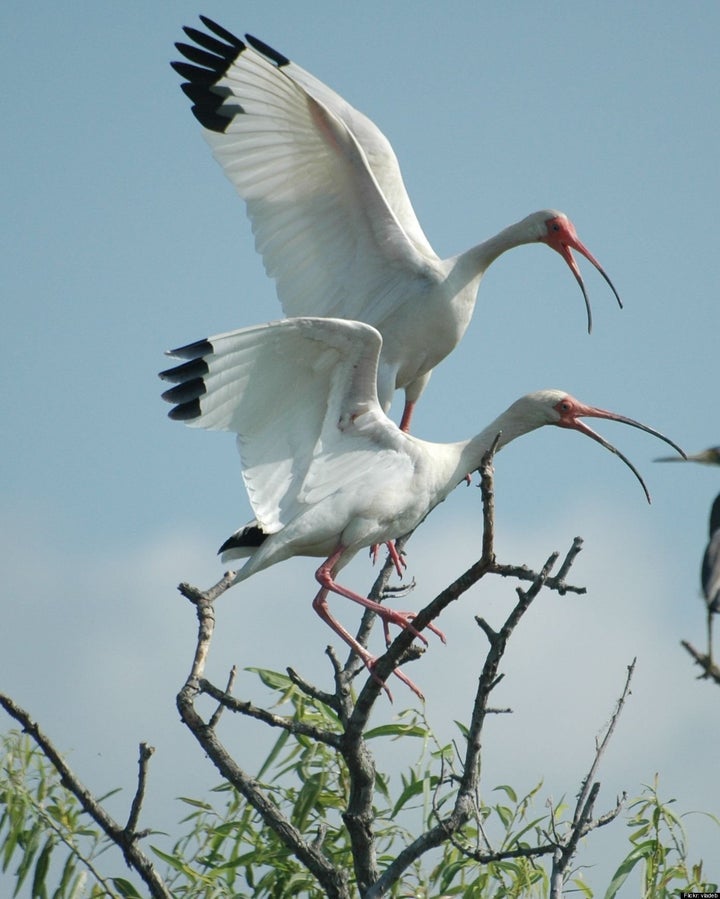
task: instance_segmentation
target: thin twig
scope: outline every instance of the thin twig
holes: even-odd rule
[[[613,734],[630,692],[630,688],[637,660],[633,659],[627,670],[625,683],[610,720],[601,739],[597,741],[594,757],[587,775],[583,779],[577,800],[569,832],[563,839],[559,840],[554,854],[550,881],[551,885],[551,899],[562,899],[563,886],[568,876],[568,870],[576,851],[579,840],[589,832],[605,825],[616,818],[622,808],[622,800],[618,800],[614,809],[593,821],[594,805],[600,789],[600,783],[594,780],[602,757]]]
[[[324,704],[337,712],[339,711],[337,697],[333,694],[321,690],[301,677],[293,668],[287,666],[286,671],[292,683],[306,695],[313,700]]]
[[[148,764],[151,757],[156,750],[144,742],[139,745],[138,776],[138,781],[136,791],[132,802],[129,816],[125,829],[128,834],[137,834],[137,826],[144,798],[146,785]],[[137,836],[146,836],[148,832],[143,834]]]
[[[630,693],[630,688],[637,660],[635,657],[628,667],[625,683],[622,692],[617,702],[609,723],[602,738],[596,746],[596,752],[590,768],[583,782],[581,790],[577,798],[577,802],[573,820],[573,827],[577,826],[589,792],[590,786],[596,775],[602,757],[613,734],[618,721]]]
[[[199,691],[212,697],[219,703],[219,707],[257,719],[270,726],[280,728],[294,735],[305,736],[336,749],[340,746],[340,735],[303,722],[277,715],[259,707],[250,702],[237,699],[226,692],[216,687],[205,678],[201,678],[198,685]],[[214,715],[207,727],[213,728]]]
[[[212,729],[216,728],[223,712],[226,707],[225,702],[219,700],[218,706],[209,721],[208,726]],[[223,697],[230,697],[237,673],[237,666],[233,665],[231,668],[225,690],[222,694]],[[201,681],[201,688],[203,683],[208,683],[205,681]],[[203,692],[209,692],[207,689]]]

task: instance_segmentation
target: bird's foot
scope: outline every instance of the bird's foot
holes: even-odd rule
[[[410,630],[414,637],[418,637],[427,647],[428,641],[424,636],[412,626],[411,621],[416,617],[416,613],[409,611],[388,610],[394,611],[395,615],[401,617],[402,622],[395,620],[386,620],[383,616],[383,629],[386,646],[390,647],[392,640],[389,629],[389,624],[392,623],[398,624],[405,629]],[[431,622],[424,626],[437,636],[438,636],[443,644],[447,644],[446,635]]]
[[[384,587],[381,593],[382,599],[401,597],[407,595],[415,589],[416,585],[414,577],[409,584],[389,585]]]
[[[401,554],[397,550],[394,541],[387,541],[386,545],[388,550],[389,555],[394,565],[399,577],[402,577],[404,570],[407,566],[407,563]],[[369,549],[369,554],[373,565],[376,564],[380,548],[380,544],[372,544]]]
[[[409,611],[401,611],[390,609],[383,609],[383,612],[377,612],[383,623],[383,629],[386,646],[391,646],[392,639],[389,628],[389,624],[395,624],[406,630],[408,630],[426,646],[428,646],[428,641],[425,636],[412,625],[412,620],[416,617],[416,613]],[[424,626],[441,639],[441,643],[447,643],[444,633],[437,628],[431,622]]]

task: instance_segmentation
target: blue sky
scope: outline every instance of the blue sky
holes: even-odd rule
[[[629,4],[253,2],[180,3],[4,4],[0,12],[3,34],[2,233],[3,501],[1,517],[5,583],[0,665],[2,687],[32,711],[92,788],[132,787],[138,741],[158,746],[147,813],[167,828],[179,815],[174,796],[201,791],[218,780],[177,721],[173,698],[189,667],[195,620],[174,589],[181,579],[207,585],[221,574],[214,550],[249,514],[231,437],[187,430],[166,419],[156,372],[167,365],[162,350],[217,332],[278,317],[280,308],[254,247],[242,204],[214,161],[169,65],[182,28],[204,12],[234,31],[255,33],[324,80],[377,122],[395,146],[418,218],[440,255],[456,253],[538,208],[565,210],[620,292],[623,311],[592,266],[580,260],[594,311],[594,333],[588,337],[580,290],[560,259],[542,247],[521,247],[497,260],[483,281],[473,322],[462,344],[436,372],[415,414],[414,433],[438,441],[470,436],[524,392],[558,386],[585,401],[646,421],[692,451],[720,442],[715,372],[720,322],[716,250],[720,144],[717,107],[719,6],[713,2]],[[529,787],[544,775],[547,794],[574,793],[633,656],[639,656],[635,688],[602,771],[604,809],[622,789],[633,795],[659,771],[661,792],[678,798],[680,808],[719,812],[717,687],[699,681],[678,640],[704,645],[704,613],[698,583],[710,504],[720,488],[718,469],[652,464],[665,447],[641,432],[602,422],[598,428],[641,468],[653,497],[652,507],[619,460],[579,436],[547,428],[513,444],[496,462],[498,554],[505,561],[536,565],[579,533],[587,541],[572,578],[590,589],[586,599],[541,597],[507,657],[501,702],[516,709],[512,719],[495,722],[487,738],[486,783]],[[311,611],[313,561],[292,560],[243,584],[223,599],[211,673],[222,681],[229,666],[296,667],[319,680],[330,677],[323,651],[331,635]],[[452,734],[452,719],[466,717],[483,639],[471,629],[476,613],[497,621],[513,599],[510,584],[487,582],[445,614],[450,648],[434,645],[411,673],[428,695],[428,717],[443,737]],[[410,573],[419,581],[412,602],[423,603],[479,555],[481,513],[478,490],[459,490],[430,518],[409,546]],[[586,842],[580,857],[588,882],[600,890],[625,847],[625,825],[619,822]],[[687,822],[710,875],[720,879],[720,833],[695,815]],[[373,575],[364,556],[346,571],[349,585],[365,590]],[[404,705],[400,696],[376,716],[390,718]],[[249,676],[237,693],[257,691]]]

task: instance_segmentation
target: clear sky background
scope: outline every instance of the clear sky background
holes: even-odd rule
[[[281,316],[279,304],[254,248],[243,205],[211,156],[170,66],[182,27],[203,11],[237,33],[249,31],[290,56],[372,117],[394,144],[417,215],[438,253],[450,256],[543,206],[564,210],[613,280],[626,306],[621,312],[599,273],[580,259],[594,311],[594,333],[588,337],[580,290],[561,259],[544,247],[520,247],[497,260],[483,281],[473,322],[462,344],[436,372],[417,410],[414,433],[439,442],[469,436],[527,391],[553,386],[661,429],[691,452],[720,442],[717,375],[719,126],[718,110],[720,6],[715,2],[674,3],[296,2],[132,2],[117,4],[4,3],[0,9],[2,101],[0,140],[3,434],[1,687],[32,712],[92,790],[124,787],[112,810],[124,818],[133,792],[139,740],[155,745],[144,825],[168,829],[184,814],[174,797],[201,794],[219,779],[178,720],[173,700],[188,671],[196,629],[193,609],[174,590],[180,580],[208,586],[222,573],[214,551],[250,515],[231,436],[188,430],[167,420],[157,371],[166,366],[164,350],[208,335]],[[652,463],[666,447],[641,432],[606,422],[597,427],[641,468],[654,499],[649,507],[631,473],[610,454],[578,435],[548,428],[517,441],[496,460],[497,549],[500,560],[540,567],[552,550],[566,551],[576,533],[586,538],[571,581],[588,586],[587,597],[540,596],[513,641],[495,700],[516,712],[488,723],[483,784],[529,789],[544,777],[541,799],[574,795],[633,658],[638,660],[633,692],[600,773],[602,813],[624,789],[633,797],[659,771],[661,795],[678,798],[677,810],[720,812],[720,689],[698,679],[680,638],[704,648],[705,618],[698,580],[711,502],[720,489],[720,469]],[[312,612],[314,560],[291,560],[242,584],[221,600],[209,676],[223,682],[230,665],[296,669],[327,687],[331,673],[323,651],[332,635]],[[472,618],[479,613],[498,624],[514,599],[510,582],[485,581],[442,616],[449,646],[435,642],[410,673],[427,694],[427,716],[443,741],[454,735],[453,719],[467,719],[485,643]],[[409,603],[423,605],[480,555],[480,491],[462,488],[434,513],[409,544],[409,572],[419,584]],[[625,818],[586,840],[578,857],[589,883],[600,892],[628,848]],[[720,879],[720,830],[698,814],[685,819],[696,857],[704,857],[708,877]],[[268,744],[245,721],[238,730],[241,760],[253,771]],[[367,590],[374,575],[364,554],[344,574],[348,586]],[[413,699],[397,685],[395,707],[380,703],[373,723],[388,721]],[[249,673],[238,678],[237,694],[267,700]],[[333,606],[348,625],[358,616],[339,600]]]

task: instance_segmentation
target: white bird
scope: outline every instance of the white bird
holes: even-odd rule
[[[545,390],[522,397],[473,439],[447,444],[429,443],[400,430],[386,415],[379,404],[376,383],[382,340],[379,331],[363,323],[327,318],[296,318],[250,327],[202,340],[168,353],[186,361],[159,376],[177,385],[162,395],[175,406],[168,415],[192,426],[236,432],[246,489],[256,520],[238,531],[221,547],[223,561],[250,556],[235,576],[236,583],[276,563],[297,555],[325,557],[315,575],[321,586],[312,607],[372,670],[374,659],[330,613],[326,601],[330,590],[375,611],[384,622],[413,630],[410,614],[394,611],[336,583],[337,574],[361,548],[394,540],[416,528],[468,473],[476,469],[498,434],[500,448],[525,433],[548,424],[580,431],[618,455],[629,466],[649,495],[640,475],[628,459],[580,419],[584,417],[611,419],[645,430],[682,452],[669,438],[634,420],[583,404],[562,391]],[[420,695],[418,690],[400,671],[395,673]]]
[[[357,320],[373,325],[384,336],[378,387],[381,405],[387,412],[395,389],[404,389],[406,400],[400,428],[407,430],[414,406],[435,367],[457,346],[471,319],[481,278],[490,264],[504,252],[519,245],[543,242],[559,253],[570,267],[584,295],[590,332],[591,314],[586,290],[571,249],[577,250],[599,270],[623,306],[611,280],[580,240],[567,215],[552,209],[537,211],[464,253],[442,260],[431,247],[412,208],[392,146],[375,124],[322,82],[267,45],[247,34],[246,43],[206,17],[200,17],[210,34],[188,26],[183,30],[195,44],[175,44],[189,62],[172,62],[174,69],[187,81],[182,85],[218,161],[244,201],[266,270],[275,283],[286,316],[321,316]]]

